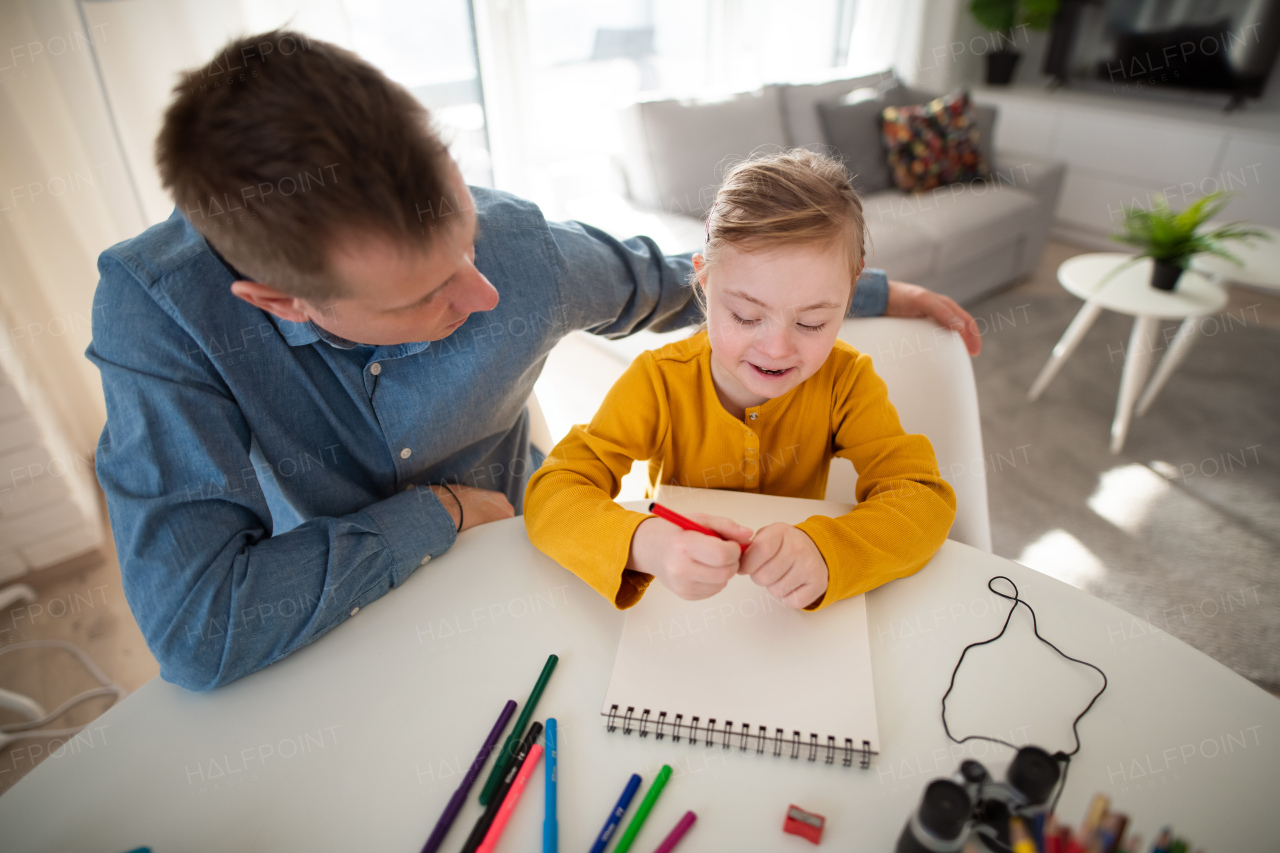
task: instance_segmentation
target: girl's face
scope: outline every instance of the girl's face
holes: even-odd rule
[[[846,252],[837,244],[782,246],[750,253],[725,245],[714,268],[706,268],[701,254],[693,256],[706,296],[708,327],[712,356],[712,374],[723,401],[743,410],[784,394],[814,374],[829,357],[853,292]]]

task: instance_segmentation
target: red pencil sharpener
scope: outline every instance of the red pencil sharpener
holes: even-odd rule
[[[795,805],[789,805],[783,828],[784,832],[799,836],[806,839],[816,845],[820,843],[825,822],[825,818],[821,815],[807,811]]]

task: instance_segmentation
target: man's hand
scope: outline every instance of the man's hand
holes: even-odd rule
[[[683,600],[698,600],[708,598],[721,591],[739,570],[739,559],[743,553],[738,543],[751,541],[751,529],[729,519],[697,513],[687,513],[690,519],[727,537],[727,541],[698,532],[685,530],[661,518],[648,518],[637,527],[632,540],[627,569],[651,574],[664,586]]]
[[[742,555],[740,573],[749,575],[756,584],[766,588],[771,595],[794,609],[803,609],[821,599],[828,587],[828,569],[822,554],[808,535],[794,526],[783,523],[773,523],[757,531],[747,551]]]
[[[982,342],[978,327],[972,316],[950,298],[913,284],[890,280],[888,284],[888,299],[885,316],[930,318],[943,327],[954,329],[960,334],[970,355],[975,356],[980,353]]]
[[[451,484],[448,488],[436,485],[429,486],[449,513],[456,529],[460,518],[459,502],[464,510],[461,514],[463,523],[460,532],[485,523],[514,517],[514,509],[504,494],[500,492],[457,484]],[[450,489],[457,497],[457,501],[450,493]]]

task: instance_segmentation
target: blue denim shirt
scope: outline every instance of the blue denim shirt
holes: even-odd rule
[[[127,598],[165,679],[191,689],[208,689],[244,676],[315,640],[452,546],[456,533],[448,511],[424,484],[448,481],[503,491],[519,513],[528,477],[542,457],[530,448],[527,400],[550,350],[566,333],[582,329],[610,337],[677,328],[701,319],[687,282],[690,256],[665,257],[647,237],[620,241],[580,223],[547,223],[535,205],[501,192],[474,189],[480,226],[475,263],[501,295],[495,310],[473,315],[445,340],[385,346],[351,344],[308,324],[283,321],[233,296],[233,275],[180,213],[101,254],[89,358],[100,368],[109,416],[97,450],[97,473],[107,500]],[[860,279],[853,312],[883,314],[888,292],[884,275],[875,270]]]

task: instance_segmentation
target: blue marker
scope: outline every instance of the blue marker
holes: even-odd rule
[[[596,841],[590,849],[590,853],[603,853],[612,835],[619,825],[623,816],[640,785],[642,781],[640,774],[633,774],[630,779],[616,805],[610,814]]]
[[[553,718],[547,718],[545,732],[546,754],[545,777],[545,811],[543,831],[543,853],[558,853],[557,788],[557,721]]]

